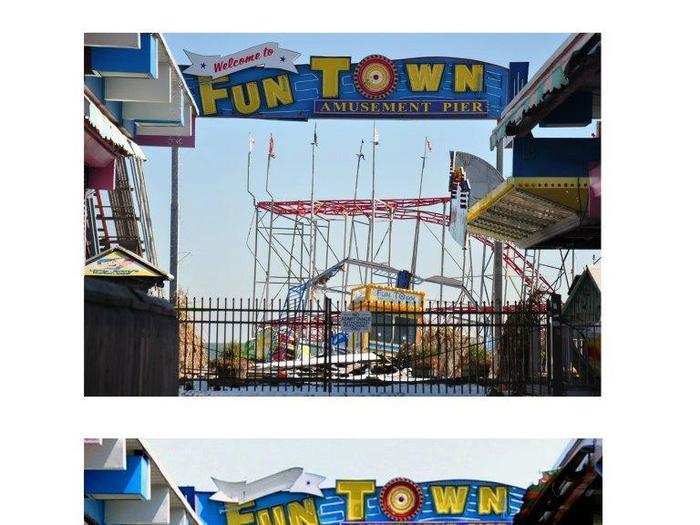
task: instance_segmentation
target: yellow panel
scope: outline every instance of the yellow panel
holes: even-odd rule
[[[425,292],[393,287],[384,285],[374,284],[367,284],[352,289],[352,310],[400,311],[412,311],[421,308],[424,302]]]
[[[525,192],[538,196],[555,203],[567,207],[573,211],[580,212],[587,209],[588,201],[588,194],[589,178],[575,178],[551,177],[549,178],[520,178],[512,179],[516,187]]]

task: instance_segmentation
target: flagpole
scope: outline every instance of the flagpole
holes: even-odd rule
[[[270,133],[270,138],[267,158],[266,175],[266,180],[265,189],[271,200],[271,204],[269,212],[270,216],[268,239],[268,247],[266,271],[265,302],[266,306],[269,299],[270,278],[271,270],[272,237],[274,201],[274,197],[269,190],[269,179],[271,163],[271,158],[274,158],[273,147],[273,137]]]
[[[357,159],[355,178],[353,198],[353,205],[357,200],[358,187],[359,179],[360,164],[364,157],[362,151],[365,140],[361,140],[359,151],[356,155]],[[352,245],[355,229],[355,216],[353,213],[351,220],[350,230],[346,254],[343,256],[346,258],[350,258],[352,250]],[[344,297],[347,288],[349,273],[349,269],[346,264],[343,282],[343,287]]]
[[[376,121],[373,121],[372,159],[371,193],[371,214],[369,230],[369,262],[374,262],[375,255],[374,252],[374,231],[376,210],[375,195],[375,167],[376,147],[378,143],[378,139],[376,127]],[[370,282],[373,282],[373,273],[371,270],[369,274]],[[366,269],[365,277],[365,281],[367,281],[367,271]]]
[[[419,236],[420,224],[420,211],[418,211],[414,233],[413,249],[411,267],[411,284],[413,288],[413,279],[416,272],[417,260],[417,248]],[[419,181],[418,199],[422,198],[422,188],[427,155],[428,139],[426,136],[424,144],[424,151],[421,158],[422,160]]]
[[[253,280],[253,293],[252,298],[254,299],[256,295],[257,266],[258,264],[257,254],[258,240],[258,212],[256,204],[256,199],[250,188],[250,175],[252,154],[254,141],[253,137],[249,133],[249,149],[247,157],[247,179],[246,188],[248,193],[251,197],[253,202],[253,208],[255,215],[255,235],[253,257],[254,257]]]
[[[313,139],[311,143],[311,191],[310,195],[311,205],[310,219],[311,223],[310,238],[311,259],[310,264],[310,273],[309,278],[313,279],[315,275],[316,257],[316,236],[315,211],[314,191],[315,187],[315,153],[317,145],[317,128],[315,123],[314,126],[314,130]],[[309,297],[310,301],[313,301],[313,285],[309,291]]]

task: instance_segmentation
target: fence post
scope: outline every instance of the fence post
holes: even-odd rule
[[[331,392],[331,377],[329,365],[329,360],[331,352],[332,324],[332,303],[330,298],[326,296],[324,299],[324,389],[330,396]]]
[[[548,301],[548,309],[551,321],[550,326],[550,345],[552,369],[552,373],[551,377],[553,389],[553,394],[558,396],[564,394],[563,387],[563,370],[562,365],[563,353],[562,336],[561,313],[562,308],[561,295],[554,293]]]

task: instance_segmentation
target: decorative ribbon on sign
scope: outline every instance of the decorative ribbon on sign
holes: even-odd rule
[[[297,73],[297,68],[293,63],[301,54],[291,50],[280,48],[277,42],[268,42],[228,55],[201,55],[184,50],[192,64],[183,71],[184,73],[199,76],[208,76],[214,78],[220,77],[253,67],[262,67],[278,69]]]
[[[209,498],[212,500],[227,503],[243,504],[277,492],[304,493],[322,497],[323,493],[319,487],[326,477],[304,472],[302,468],[296,467],[278,473],[249,483],[245,482],[229,482],[212,478],[212,480],[219,490]]]

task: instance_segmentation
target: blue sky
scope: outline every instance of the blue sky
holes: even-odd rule
[[[278,122],[247,119],[201,118],[197,120],[197,148],[181,150],[180,209],[180,286],[193,295],[243,297],[251,296],[252,258],[244,246],[253,213],[250,197],[245,193],[246,160],[249,132],[256,138],[252,174],[254,189],[260,201],[264,192],[266,140],[271,132],[275,137],[277,153],[271,172],[271,185],[276,199],[309,199],[310,163],[310,143],[314,122]],[[202,54],[226,54],[266,41],[277,41],[283,47],[302,53],[296,63],[307,63],[309,55],[352,55],[353,63],[370,54],[378,53],[393,58],[433,55],[472,58],[507,66],[510,61],[529,61],[532,75],[566,38],[564,34],[166,34],[166,38],[179,63],[189,63],[182,49]],[[416,195],[424,137],[429,137],[434,147],[425,171],[424,196],[445,195],[449,149],[458,149],[478,155],[495,165],[495,152],[489,151],[488,140],[495,121],[417,121],[379,121],[380,144],[376,161],[376,191],[378,197],[410,197]],[[316,198],[352,198],[355,157],[361,139],[369,141],[372,131],[372,121],[324,120],[318,122],[319,147],[316,160]],[[145,148],[148,159],[146,173],[160,265],[167,269],[169,257],[170,152],[168,148]],[[408,267],[412,226],[407,224],[395,231],[393,266]],[[439,273],[439,251],[432,245],[421,245],[418,275],[433,275]],[[368,155],[360,176],[360,196],[369,197],[370,164]],[[566,130],[570,136],[588,134],[588,129]],[[505,156],[505,176],[510,172],[510,151]],[[590,255],[581,255],[580,264],[590,262]]]
[[[394,477],[403,476],[418,482],[442,479],[478,479],[505,483],[526,488],[529,484],[538,481],[541,471],[551,469],[566,447],[568,440],[554,439],[538,440],[494,439],[472,440],[420,440],[416,439],[384,440],[331,439],[239,440],[212,439],[192,440],[148,440],[169,473],[179,485],[193,485],[200,490],[215,490],[211,477],[232,481],[251,481],[293,467],[304,467],[307,471],[328,477],[322,486],[331,486],[336,478],[376,479],[380,485]]]

